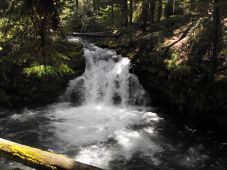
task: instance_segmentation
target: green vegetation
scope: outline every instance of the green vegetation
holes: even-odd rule
[[[68,2],[63,2],[48,0],[33,1],[19,0],[12,1],[10,0],[4,0],[0,10],[0,62],[1,66],[0,71],[0,103],[4,106],[19,106],[40,105],[55,101],[59,95],[64,89],[69,79],[82,73],[84,68],[84,61],[82,55],[82,45],[79,43],[71,43],[64,40],[61,23],[65,22]]]
[[[106,39],[105,41],[96,43],[103,46],[116,49],[119,53],[132,59],[134,66],[131,70],[137,74],[144,87],[148,90],[151,96],[151,101],[152,105],[162,106],[174,110],[176,116],[180,117],[190,124],[195,124],[200,127],[207,126],[210,128],[217,128],[226,129],[227,120],[227,79],[226,68],[227,61],[226,50],[226,42],[224,42],[225,28],[222,20],[226,17],[224,13],[226,3],[222,1],[212,1],[208,2],[194,1],[192,3],[189,1],[179,2],[181,1],[175,1],[174,11],[167,15],[162,7],[162,14],[160,18],[156,14],[153,22],[149,21],[151,13],[150,5],[145,4],[152,1],[141,1],[143,4],[136,6],[136,11],[141,11],[141,15],[140,22],[133,20],[135,26],[121,27],[119,33],[121,36],[117,39]],[[155,1],[155,8],[154,13],[158,12],[159,1]],[[143,10],[146,10],[146,16],[143,16]],[[208,9],[213,7],[213,13]],[[163,8],[168,4],[162,4]],[[207,10],[209,12],[202,12]]]

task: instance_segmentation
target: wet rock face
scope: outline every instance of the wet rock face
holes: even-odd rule
[[[93,44],[85,42],[84,49],[84,56],[86,60],[86,67],[84,72],[81,76],[74,79],[70,81],[65,93],[62,99],[74,103],[75,105],[79,105],[83,103],[103,102],[106,103],[118,105],[144,105],[146,102],[145,94],[144,90],[142,86],[139,82],[137,77],[129,72],[131,65],[129,59],[120,55],[117,55],[116,51],[109,49],[105,49],[98,47]]]
[[[72,92],[71,90],[71,94],[69,94],[69,98],[71,99],[69,99],[73,105],[77,106],[82,105],[82,104],[85,100],[84,91],[85,90],[84,85],[85,85],[84,83],[84,79],[81,79],[77,82],[79,83],[74,86]]]

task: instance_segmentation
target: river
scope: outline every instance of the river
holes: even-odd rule
[[[86,60],[86,68],[83,75],[70,81],[65,93],[59,97],[59,102],[48,106],[33,109],[11,110],[4,110],[0,111],[0,137],[11,140],[16,142],[66,155],[84,163],[111,170],[197,170],[224,170],[226,166],[226,160],[225,143],[217,143],[204,137],[198,136],[197,131],[175,121],[167,116],[159,109],[148,106],[149,102],[149,97],[136,76],[130,73],[130,60],[119,55],[113,50],[100,48],[90,43],[84,43],[84,56]],[[4,159],[0,159],[0,169],[11,169],[17,167],[24,169],[32,169],[16,163],[8,161]],[[70,41],[76,41],[72,37]]]

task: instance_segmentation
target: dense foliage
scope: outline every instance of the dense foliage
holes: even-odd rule
[[[81,58],[81,44],[71,44],[63,40],[60,24],[60,14],[62,11],[63,2],[49,0],[31,1],[30,0],[26,1],[21,0],[9,1],[5,0],[1,7],[0,32],[0,59],[1,67],[0,76],[1,80],[0,85],[0,103],[4,103],[11,106],[17,106],[31,104],[38,105],[41,103],[50,102],[59,95],[58,90],[63,89],[68,80],[74,73],[77,74],[73,69],[73,61],[75,61],[74,57]],[[46,92],[50,93],[50,99],[43,97]]]

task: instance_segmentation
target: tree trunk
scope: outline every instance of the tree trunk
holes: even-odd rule
[[[75,7],[75,12],[77,18],[79,15],[79,0],[76,0]]]
[[[205,14],[206,16],[207,12],[207,11],[209,7],[209,3],[211,2],[212,4],[213,0],[197,0],[197,2],[198,2],[196,6],[197,10],[197,12],[202,13],[200,14]]]
[[[114,18],[114,4],[113,0],[111,0],[111,16],[113,20]]]
[[[142,5],[142,15],[141,19],[142,23],[142,29],[145,33],[146,30],[148,18],[148,4],[147,0],[143,0]]]
[[[46,11],[45,13],[42,20],[41,21],[40,36],[40,43],[41,53],[41,57],[43,57],[43,62],[45,68],[47,64],[46,61],[46,49],[47,33],[47,28],[48,30],[47,26],[48,14]]]
[[[193,0],[190,0],[190,11],[191,13],[194,12],[195,8],[195,2],[197,1]]]
[[[162,0],[159,0],[158,3],[158,12],[157,21],[159,22],[161,20],[162,14]]]
[[[133,14],[133,0],[130,0],[130,4],[129,13],[129,21],[132,26]]]
[[[211,47],[212,49],[210,59],[210,77],[209,75],[210,82],[213,82],[214,78],[215,66],[215,62],[217,58],[220,51],[220,42],[221,36],[220,38],[221,29],[220,31],[221,26],[220,17],[220,5],[218,3],[221,1],[219,0],[214,0],[213,15],[213,23],[212,40]]]
[[[167,3],[165,9],[165,14],[166,18],[169,18],[173,13],[174,4],[174,0],[167,0]]]
[[[150,26],[154,23],[155,19],[155,0],[150,0]]]
[[[121,0],[121,7],[122,21],[122,26],[126,26],[127,28],[128,22],[128,9],[127,0]]]
[[[34,148],[19,144],[6,140],[0,138],[0,156],[8,159],[14,161],[19,162],[27,166],[38,169],[39,170],[87,170],[100,170],[102,169],[96,167],[78,162],[72,159],[66,157],[62,155],[58,155],[54,153],[44,151]]]

